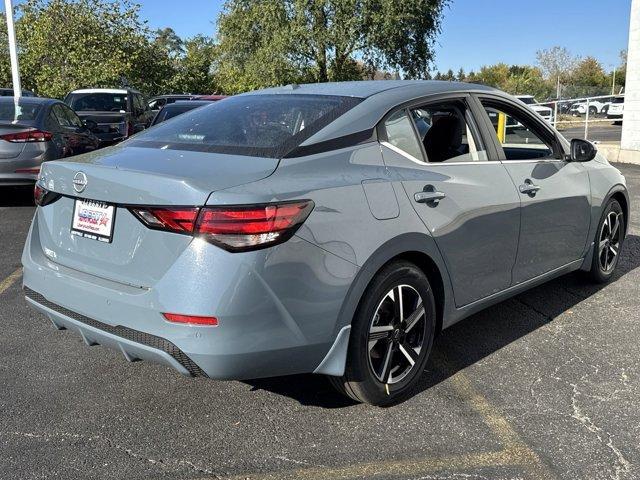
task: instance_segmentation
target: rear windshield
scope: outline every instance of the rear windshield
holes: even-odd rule
[[[534,98],[532,97],[521,97],[520,99],[523,103],[528,104],[532,104],[536,103]]]
[[[624,103],[624,97],[617,97],[612,100],[612,103],[618,104],[620,103]]]
[[[157,124],[172,118],[199,107],[204,105],[198,104],[193,105],[173,105],[164,107],[157,115],[153,121],[153,125]]]
[[[183,114],[178,118],[137,135],[131,141],[131,145],[144,147],[211,152],[263,157],[280,158],[325,126],[362,101],[358,98],[338,96],[291,94],[265,94],[231,97]]]
[[[65,101],[73,109],[77,111],[124,112],[127,111],[127,93],[112,93],[100,92],[98,93],[75,93],[69,94]]]
[[[0,121],[35,121],[42,105],[37,104],[21,103],[16,106],[14,101],[4,102],[0,102]]]

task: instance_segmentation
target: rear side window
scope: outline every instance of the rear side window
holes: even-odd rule
[[[384,123],[384,127],[388,143],[407,154],[418,160],[423,161],[423,157],[422,150],[411,121],[405,110],[399,110],[386,119]]]
[[[359,98],[336,96],[293,94],[265,94],[232,97],[186,113],[175,119],[138,135],[132,140],[132,145],[142,147],[200,151],[262,157],[281,158],[315,133],[361,102]]]

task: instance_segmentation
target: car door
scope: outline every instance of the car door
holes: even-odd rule
[[[520,197],[521,205],[521,227],[518,254],[513,274],[514,283],[521,283],[580,259],[584,256],[590,224],[590,185],[587,171],[583,164],[566,161],[566,153],[553,130],[535,116],[515,103],[505,98],[487,95],[478,97],[485,113],[483,119],[490,130],[500,159],[511,177]]]
[[[510,287],[512,282],[511,275],[517,254],[519,223],[519,199],[508,173],[499,161],[489,161],[484,139],[474,120],[473,107],[468,104],[469,96],[463,96],[418,103],[390,112],[382,121],[378,131],[384,160],[393,177],[400,182],[414,209],[434,238],[446,264],[452,283],[456,306],[461,307]]]

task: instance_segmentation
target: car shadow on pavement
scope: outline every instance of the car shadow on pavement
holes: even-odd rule
[[[34,207],[33,194],[33,187],[29,186],[11,187],[4,187],[0,186],[0,207]]]
[[[556,279],[482,311],[446,329],[435,341],[431,356],[422,379],[411,396],[415,396],[444,381],[459,371],[479,361],[513,342],[550,323],[558,316],[599,291],[607,285],[590,283],[579,271]],[[292,376],[244,381],[256,390],[264,390],[289,397],[305,405],[326,408],[341,408],[356,405],[352,401],[335,392],[325,377],[313,375],[296,375]],[[627,235],[621,258],[612,282],[616,281],[629,272],[640,267],[640,235]],[[536,308],[541,299],[553,299],[544,302],[544,312]]]

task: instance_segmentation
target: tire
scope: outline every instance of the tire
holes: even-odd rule
[[[591,264],[591,268],[588,274],[590,279],[596,283],[607,283],[612,277],[618,264],[623,245],[626,227],[625,222],[624,213],[618,201],[611,199],[606,205],[599,223],[595,238]],[[617,228],[616,221],[613,219],[617,219]]]
[[[342,393],[359,402],[380,406],[385,406],[400,402],[412,393],[424,370],[432,345],[435,333],[436,315],[434,298],[428,279],[416,265],[406,261],[392,261],[378,272],[364,293],[353,320],[344,376],[340,377],[330,377],[331,383]],[[402,299],[403,316],[399,315],[400,305],[398,298]]]
[[[598,111],[596,107],[589,107],[589,111],[590,115],[594,115],[598,113]]]

